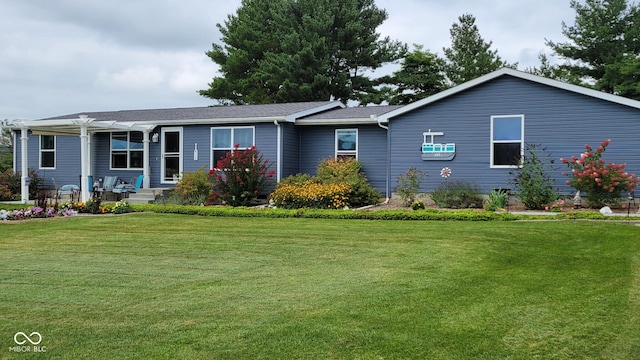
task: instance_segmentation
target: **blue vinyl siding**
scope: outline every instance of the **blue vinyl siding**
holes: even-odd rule
[[[565,194],[574,191],[565,184],[566,177],[562,176],[562,171],[568,170],[558,159],[582,153],[586,143],[596,146],[605,139],[611,138],[612,142],[604,157],[608,162],[627,163],[629,172],[640,173],[640,149],[638,139],[640,131],[640,111],[635,109],[567,91],[508,76],[504,76],[494,80],[398,117],[390,121],[391,150],[391,174],[392,188],[397,185],[395,179],[412,166],[428,173],[421,190],[429,193],[444,180],[440,176],[440,170],[447,165],[453,172],[450,180],[462,180],[476,184],[485,193],[494,188],[512,188],[510,169],[490,169],[490,119],[492,115],[511,115],[524,114],[524,144],[541,144],[556,161],[557,170],[553,172],[557,187]],[[435,137],[437,142],[455,143],[457,152],[455,159],[451,161],[422,161],[420,155],[421,133],[430,130],[444,132],[444,136]]]
[[[413,166],[429,174],[422,183],[421,192],[431,192],[445,180],[440,177],[442,167],[451,167],[452,175],[448,181],[461,180],[475,184],[485,193],[495,188],[513,188],[511,168],[491,168],[491,116],[524,115],[524,143],[542,145],[555,161],[553,175],[557,187],[566,195],[575,191],[565,184],[566,178],[561,172],[569,170],[558,159],[583,153],[585,143],[597,147],[604,139],[611,139],[611,143],[604,155],[606,162],[627,163],[627,172],[640,174],[640,110],[611,102],[510,76],[504,75],[391,119],[389,123],[389,132],[377,125],[311,126],[299,126],[289,123],[282,123],[282,178],[297,173],[315,174],[318,165],[322,160],[335,157],[335,129],[358,129],[358,158],[370,183],[383,194],[397,187],[397,178]],[[271,170],[277,170],[277,126],[270,122],[251,124],[181,125],[178,120],[172,127],[181,127],[183,132],[183,171],[194,171],[202,167],[209,169],[211,162],[211,127],[255,126],[255,145],[262,155],[272,163]],[[28,144],[29,168],[36,169],[45,180],[45,186],[52,187],[52,177],[59,184],[79,184],[80,168],[80,140],[78,136],[56,136],[56,169],[39,169],[39,137],[30,133]],[[110,170],[110,133],[94,133],[91,138],[92,176],[98,179],[110,174],[128,182],[142,173],[142,169]],[[444,132],[433,140],[438,143],[455,143],[456,155],[452,161],[423,161],[421,154],[423,131]],[[150,187],[167,186],[160,183],[162,158],[161,142],[150,142]],[[20,131],[15,138],[15,170],[21,170],[21,154]],[[194,160],[193,151],[197,142],[198,160]],[[152,132],[161,133],[162,126]]]
[[[281,177],[284,178],[288,176],[298,174],[300,171],[300,138],[299,129],[292,124],[282,124],[283,156],[282,172]],[[272,165],[272,169],[276,169],[276,164]]]
[[[203,167],[207,172],[210,168],[211,164],[211,128],[216,127],[227,127],[252,126],[256,129],[254,134],[256,147],[265,158],[274,163],[271,168],[275,169],[275,164],[277,148],[276,139],[277,134],[275,125],[271,123],[264,123],[262,124],[248,125],[228,124],[182,126],[183,136],[182,152],[183,158],[183,171],[188,172],[193,172]],[[161,173],[161,142],[156,143],[150,143],[150,147],[151,187],[167,186],[160,183]],[[194,160],[194,150],[197,144],[198,153],[198,160]],[[162,128],[160,126],[153,131],[160,133]]]
[[[56,149],[55,156],[56,165],[55,169],[40,169],[39,165],[39,136],[29,133],[28,143],[28,169],[34,169],[43,179],[45,188],[54,188],[53,179],[55,179],[57,185],[61,186],[65,184],[74,184],[79,185],[81,172],[80,163],[80,138],[75,136],[56,136]],[[18,132],[14,149],[15,149],[16,160],[14,167],[18,173],[21,169],[21,146],[20,133]],[[68,151],[68,149],[74,149],[74,151]]]
[[[343,126],[310,126],[300,127],[300,173],[315,174],[318,165],[323,159],[335,158],[335,129],[358,129],[358,159],[362,165],[363,170],[371,185],[375,187],[383,194],[385,194],[387,170],[387,160],[386,131],[376,125],[357,126],[349,125]]]

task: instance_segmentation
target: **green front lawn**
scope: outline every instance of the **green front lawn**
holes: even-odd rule
[[[640,227],[627,223],[570,221],[488,222],[390,221],[204,217],[146,213],[117,216],[76,217],[0,223],[0,358],[126,359],[331,359],[640,359]],[[45,353],[15,353],[14,334],[40,332]]]

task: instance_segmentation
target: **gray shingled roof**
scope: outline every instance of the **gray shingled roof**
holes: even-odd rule
[[[221,106],[186,108],[156,109],[138,110],[107,111],[103,112],[86,112],[53,117],[40,120],[69,119],[76,119],[81,115],[85,115],[98,121],[134,122],[147,121],[185,120],[204,119],[249,119],[260,118],[285,117],[312,110],[316,108],[333,105],[340,106],[338,102],[301,102],[295,103],[251,105]]]
[[[356,107],[336,109],[314,114],[301,118],[301,120],[329,120],[333,119],[337,120],[344,119],[361,119],[370,118],[372,115],[379,116],[402,107],[402,105],[387,105],[385,106],[378,106]]]

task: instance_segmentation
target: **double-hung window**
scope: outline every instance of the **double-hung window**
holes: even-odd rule
[[[144,146],[143,145],[143,132],[111,132],[111,169],[142,169],[143,165]]]
[[[357,129],[337,129],[335,132],[335,158],[357,158],[358,148],[358,133]]]
[[[524,143],[524,115],[501,115],[491,117],[491,167],[498,168],[511,168],[519,166],[520,160],[523,155]]]
[[[39,167],[42,169],[52,169],[56,167],[56,137],[52,135],[40,135],[40,140],[39,153],[40,157],[39,162]]]
[[[211,168],[217,168],[217,164],[219,160],[225,157],[228,152],[232,151],[236,148],[244,150],[253,146],[255,142],[254,131],[254,127],[215,127],[211,129]]]

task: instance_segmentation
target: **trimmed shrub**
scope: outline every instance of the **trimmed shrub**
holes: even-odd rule
[[[431,195],[432,200],[434,201],[436,205],[442,208],[462,209],[469,208],[482,208],[483,200],[476,186],[470,184],[462,181],[445,181],[438,186]]]

